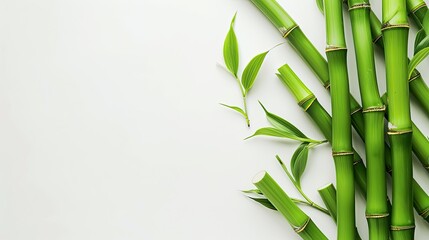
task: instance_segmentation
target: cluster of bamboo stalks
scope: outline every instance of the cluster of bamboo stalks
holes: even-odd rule
[[[337,237],[341,240],[361,239],[356,229],[355,210],[355,186],[366,198],[366,215],[370,240],[389,239],[399,240],[414,239],[415,222],[413,209],[429,223],[429,196],[413,178],[412,165],[412,150],[425,169],[429,171],[429,140],[411,120],[409,93],[413,94],[425,112],[429,115],[429,89],[420,74],[415,68],[429,53],[429,36],[426,40],[425,28],[429,32],[429,17],[427,5],[421,0],[382,0],[382,23],[371,10],[369,0],[315,0],[325,16],[326,24],[326,61],[295,22],[276,0],[250,0],[254,5],[264,14],[303,59],[319,79],[321,84],[331,93],[332,118],[317,100],[316,96],[304,84],[287,64],[279,68],[277,76],[291,92],[297,102],[318,126],[326,138],[332,145],[332,156],[335,164],[336,176],[336,189],[331,185],[319,190],[328,212],[337,224]],[[259,193],[265,197],[271,207],[282,213],[296,232],[304,239],[328,239],[315,224],[277,184],[267,172],[256,175],[253,181]],[[350,95],[347,65],[347,48],[344,33],[343,14],[344,2],[350,16],[362,105]],[[374,45],[383,50],[385,56],[387,93],[380,94],[377,82],[374,54]],[[415,52],[415,59],[408,59],[408,37],[409,31],[408,14],[421,30],[420,41],[416,41],[419,51]],[[366,166],[352,146],[352,126],[365,143]],[[386,172],[392,176],[392,201],[388,198]],[[389,129],[385,132],[385,118]]]

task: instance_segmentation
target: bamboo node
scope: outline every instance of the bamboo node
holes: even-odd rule
[[[419,215],[423,217],[424,218],[426,218],[429,214],[429,207],[425,209],[421,212],[419,212]]]
[[[356,113],[361,111],[363,109],[360,107],[356,109],[351,112],[351,116],[352,115]]]
[[[347,50],[347,48],[345,47],[333,46],[329,45],[325,48],[325,52],[330,52],[343,50]]]
[[[294,231],[298,234],[304,231],[307,226],[310,222],[311,219],[309,217],[304,224],[302,226],[298,227],[294,227]]]
[[[391,226],[391,230],[394,231],[410,230],[415,228],[415,226],[413,225],[409,225],[411,226]]]
[[[387,213],[374,214],[370,214],[366,213],[366,218],[369,219],[376,219],[385,218],[389,216],[391,214]]]
[[[367,8],[371,8],[371,5],[368,3],[364,3],[360,4],[357,4],[349,7],[348,11],[351,11],[357,9]]]
[[[391,24],[387,22],[388,23],[383,23],[381,28],[381,32],[382,31],[395,28],[410,28],[409,24]]]
[[[295,29],[299,27],[298,25],[295,25],[290,28],[281,27],[278,29],[282,35],[284,37],[282,38],[287,38],[290,33]]]
[[[411,10],[412,13],[414,13],[418,11],[420,9],[426,6],[426,4],[427,3],[423,2],[419,4],[412,9]]]
[[[373,41],[373,43],[377,43],[382,37],[382,35],[380,35],[376,37]]]
[[[385,105],[381,106],[369,107],[367,108],[362,110],[363,113],[378,112],[384,112],[386,109]]]
[[[316,98],[315,98],[313,99],[312,99],[310,103],[309,102],[308,106],[305,107],[307,108],[304,108],[304,111],[307,112],[307,110],[311,107],[314,102],[315,102]]]
[[[389,129],[387,132],[388,135],[400,135],[405,134],[412,133],[412,129],[398,130]]]
[[[419,73],[415,74],[417,75],[412,76],[409,80],[409,82],[411,82],[421,77],[421,74]]]
[[[342,156],[354,155],[354,152],[332,152],[332,155],[333,157]]]

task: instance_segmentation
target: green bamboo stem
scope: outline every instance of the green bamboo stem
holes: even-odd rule
[[[413,130],[412,144],[413,150],[415,154],[421,163],[425,170],[429,172],[429,141],[427,138],[421,131],[413,122],[412,125],[412,132]],[[387,107],[387,94],[384,94],[382,97],[383,102]]]
[[[426,100],[429,99],[429,88],[426,84],[419,72],[416,69],[413,74],[409,80],[409,87],[410,91],[416,99],[421,107],[422,107],[427,115],[429,115],[429,101]],[[384,44],[382,36],[381,25],[382,25],[380,21],[375,14],[371,11],[370,19],[371,23],[371,29],[373,41],[380,49],[380,50],[384,50]],[[418,15],[418,18],[415,23],[420,25],[420,22],[416,22],[418,21],[423,21],[424,15]],[[420,8],[421,12],[424,8],[426,14],[427,8],[424,2],[422,3],[424,4],[419,6],[425,6]],[[421,2],[423,1],[417,0],[415,2]]]
[[[319,194],[321,197],[331,216],[335,222],[337,221],[336,216],[337,218],[337,204],[336,200],[337,196],[336,190],[332,183],[318,190]],[[355,240],[361,240],[361,238],[357,230],[357,228],[355,228]]]
[[[391,224],[392,236],[394,240],[399,239],[413,239],[415,227],[413,210],[412,181],[413,177],[412,168],[411,149],[412,127],[410,113],[409,91],[407,71],[408,62],[407,53],[408,35],[409,27],[407,19],[405,0],[383,0],[382,4],[383,20],[383,25],[382,29],[385,49],[386,73],[387,89],[389,109],[388,110],[389,120],[388,133],[391,146],[392,166],[392,196],[393,202],[392,209]]]
[[[387,196],[387,190],[385,174],[384,137],[384,114],[385,108],[379,94],[376,76],[374,55],[370,23],[370,6],[368,0],[348,0],[349,9],[352,28],[359,82],[361,96],[364,116],[366,160],[367,166],[367,194],[366,217],[368,222],[369,234],[369,239],[389,239],[389,220],[388,222],[389,211],[386,200]]]
[[[336,173],[336,183],[338,191],[337,196],[337,239],[342,240],[347,240],[354,239],[355,231],[355,199],[353,175],[353,156],[351,130],[351,120],[349,94],[349,88],[347,68],[347,51],[345,42],[341,0],[324,0],[326,19],[327,45],[326,50],[331,87],[332,98],[331,102],[332,110],[332,153],[334,158]]]
[[[330,142],[332,142],[332,136],[331,132],[332,124],[332,120],[329,114],[320,104],[314,95],[303,83],[290,68],[288,65],[283,65],[283,75],[278,75],[280,80],[282,81],[295,97],[297,102],[316,124],[322,132],[326,139]],[[412,188],[414,199],[414,207],[417,213],[429,222],[429,196],[414,179],[413,182]],[[366,169],[359,155],[358,155],[355,150],[354,161],[355,181],[362,193],[366,198]],[[392,170],[391,152],[389,147],[385,146],[386,171],[390,174],[392,174],[391,168]],[[388,200],[388,206],[390,209],[390,204]]]
[[[329,75],[326,61],[308,39],[302,31],[298,27],[294,27],[285,37],[298,53],[305,61],[318,77],[322,85],[329,89]],[[273,0],[251,0],[272,23],[279,29],[285,26],[285,22],[293,21],[287,13]],[[312,112],[313,119],[319,126],[327,139],[330,134],[331,128],[330,117],[327,112],[314,106],[320,106],[316,100],[307,113]],[[364,126],[363,115],[360,106],[354,98],[350,94],[350,105],[352,116],[352,124],[359,135],[364,141]],[[429,222],[429,218],[424,213],[429,207],[429,195],[423,191],[418,191],[413,187],[414,196],[414,205],[417,211],[425,220]],[[364,196],[366,191],[366,169],[362,162],[357,160],[355,156],[355,181]],[[381,34],[381,23],[373,13],[371,15],[371,26],[374,34],[378,30]],[[380,35],[373,35],[374,40],[381,40],[376,42],[378,46],[384,46],[382,38],[374,38]],[[390,162],[386,155],[386,166]],[[421,78],[412,81],[414,82],[418,81],[423,82]],[[294,36],[294,41],[290,41],[291,36]],[[378,25],[373,24],[378,20]],[[327,116],[322,116],[324,111]],[[414,180],[413,186],[417,184]],[[307,49],[305,46],[309,46]]]
[[[296,233],[299,234],[302,239],[307,240],[314,240],[318,239],[323,240],[327,239],[327,238],[314,223],[289,197],[282,189],[272,178],[268,173],[264,171],[256,175],[253,180],[254,185],[260,190],[275,207],[286,219],[290,224]]]

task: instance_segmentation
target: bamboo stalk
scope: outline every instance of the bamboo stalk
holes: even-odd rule
[[[389,212],[386,200],[387,196],[387,191],[385,175],[384,136],[384,114],[385,108],[379,94],[376,76],[374,55],[370,23],[370,6],[368,0],[349,0],[348,2],[352,28],[359,82],[361,96],[364,116],[366,160],[367,166],[367,194],[366,217],[368,222],[369,234],[369,239],[389,239]]]
[[[425,136],[413,122],[412,124],[413,133],[412,140],[412,148],[418,159],[426,170],[429,171],[429,140]],[[413,94],[429,115],[429,101],[426,100],[429,99],[429,89],[428,87],[417,70],[415,70],[409,81],[410,92]],[[374,43],[382,50],[384,49],[384,44],[382,36],[381,26],[381,22],[375,15],[371,10],[370,14],[371,30]],[[385,100],[383,104],[388,104]],[[388,95],[384,94],[386,97]]]
[[[331,101],[332,111],[332,154],[334,159],[336,172],[337,198],[337,239],[342,240],[347,240],[354,239],[355,231],[355,199],[353,175],[353,156],[351,130],[351,120],[349,94],[349,88],[347,68],[347,50],[345,41],[342,10],[342,0],[324,0],[326,19],[326,24],[327,42],[326,53],[328,61],[328,66],[331,83],[331,89],[332,97]]]
[[[318,101],[315,96],[296,75],[288,65],[280,67],[284,69],[282,75],[278,75],[280,80],[281,80],[295,97],[297,102],[316,124],[322,132],[326,139],[330,142],[332,142],[331,128],[332,128],[332,120],[329,114]],[[417,213],[429,223],[429,196],[414,179],[413,181],[412,188],[414,199],[414,207]],[[354,161],[355,181],[361,190],[361,191],[365,197],[366,187],[366,170],[359,155],[358,155],[355,150]],[[392,174],[391,168],[392,170],[391,152],[389,147],[385,146],[386,171],[390,174]],[[302,92],[298,96],[297,92]],[[390,208],[389,200],[388,202],[388,207]]]
[[[425,15],[428,10],[428,8],[426,4],[423,0],[406,0],[407,8],[407,10],[409,14],[415,23],[420,29],[422,25],[421,24]]]
[[[267,172],[263,171],[255,176],[253,180],[254,185],[260,190],[275,207],[286,219],[290,224],[296,233],[299,234],[302,239],[307,240],[327,240],[327,238],[307,215],[297,206]]]
[[[409,91],[407,71],[408,62],[407,53],[408,34],[409,28],[407,17],[405,0],[383,0],[382,4],[383,20],[382,28],[385,50],[386,72],[387,89],[389,109],[388,110],[389,120],[388,133],[391,146],[392,166],[392,196],[393,202],[392,209],[391,224],[392,236],[394,240],[399,239],[413,239],[415,226],[412,206],[413,202],[412,189],[412,170],[411,147],[412,130],[410,112]]]
[[[414,152],[420,161],[425,170],[429,172],[429,142],[427,138],[416,125],[412,123],[412,129],[413,133],[412,142],[412,147]],[[387,94],[384,94],[382,97],[383,102],[387,107]],[[386,114],[387,116],[387,111]]]

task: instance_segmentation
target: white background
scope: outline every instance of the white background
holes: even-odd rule
[[[236,30],[240,46],[241,68],[255,55],[283,41],[280,35],[248,0],[184,1],[94,0],[61,1],[57,0],[15,0],[0,3],[0,240],[131,239],[157,240],[178,239],[300,239],[279,214],[264,208],[243,196],[239,190],[252,188],[251,179],[259,171],[265,169],[294,197],[299,197],[273,157],[278,154],[288,160],[298,143],[267,138],[243,139],[258,128],[269,125],[256,101],[261,100],[269,110],[288,119],[312,138],[323,139],[320,132],[274,75],[278,67],[287,62],[315,93],[326,108],[330,109],[328,95],[311,72],[289,45],[282,45],[269,53],[248,99],[252,126],[249,130],[239,115],[220,106],[219,102],[241,106],[239,89],[234,80],[216,63],[222,63],[222,45],[232,16],[238,10]],[[281,0],[282,4],[320,51],[325,50],[324,20],[313,1]],[[324,145],[311,152],[308,166],[303,178],[303,188],[316,202],[321,203],[316,189],[335,181],[329,145]],[[345,21],[349,47],[349,68],[352,94],[359,96],[349,19],[346,15]],[[335,238],[335,226],[330,218],[308,208],[303,208],[331,240]],[[367,236],[363,199],[357,195],[357,221],[361,236]],[[428,119],[413,102],[413,118],[425,134],[429,134]],[[418,226],[415,239],[425,239],[429,232],[429,226],[416,216]],[[415,176],[429,192],[428,176],[416,161]],[[385,89],[384,64],[378,51],[378,73],[381,92]],[[374,1],[374,9],[380,17],[380,1]],[[362,150],[362,142],[356,141],[357,148]],[[429,70],[422,73],[429,80]],[[427,61],[422,65],[427,69]]]

